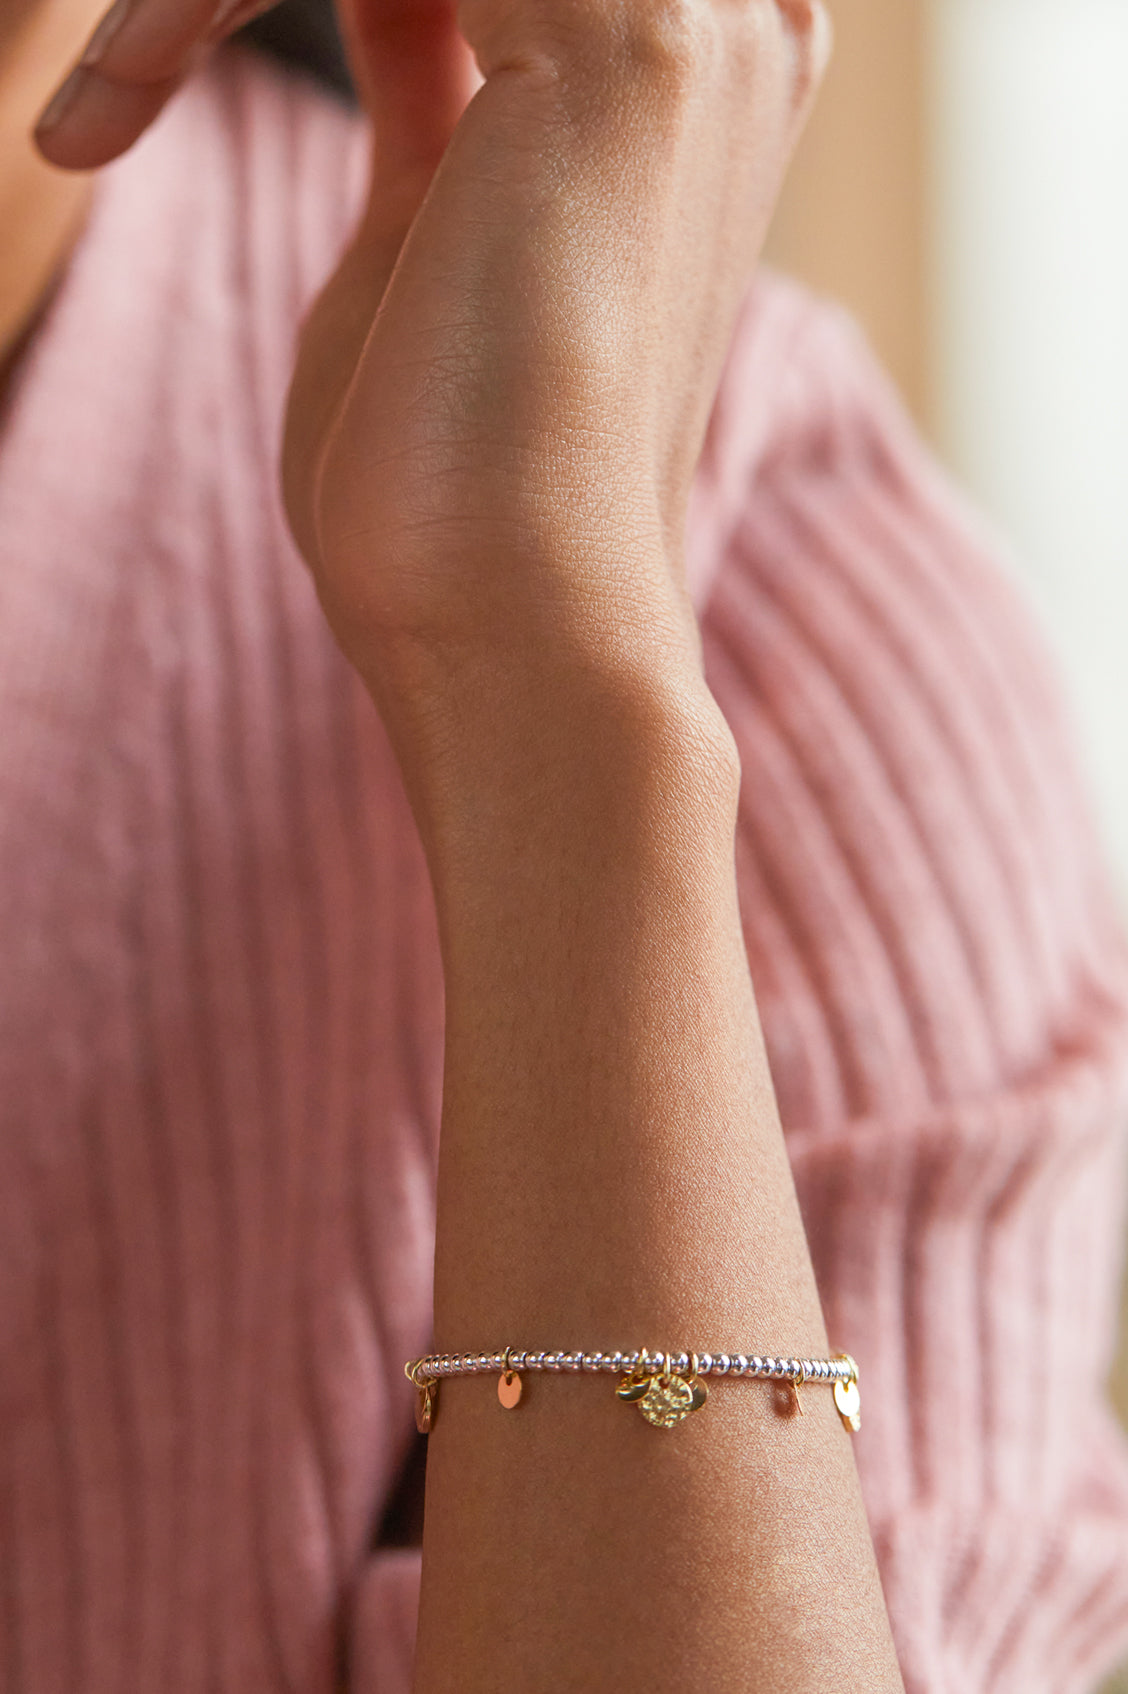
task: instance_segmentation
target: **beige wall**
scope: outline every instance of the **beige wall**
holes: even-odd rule
[[[855,311],[921,424],[929,420],[925,229],[924,0],[828,0],[836,31],[836,50],[815,110],[795,158],[764,256],[771,262],[840,299]]]

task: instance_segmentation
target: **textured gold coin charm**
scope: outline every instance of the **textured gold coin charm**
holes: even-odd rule
[[[671,1427],[682,1421],[693,1409],[694,1392],[689,1383],[681,1376],[664,1374],[651,1378],[644,1394],[638,1403],[642,1415],[652,1424],[659,1427]]]
[[[616,1391],[618,1398],[637,1404],[642,1415],[655,1427],[672,1427],[703,1406],[708,1398],[708,1390],[697,1374],[697,1354],[691,1354],[688,1374],[683,1376],[671,1370],[671,1354],[664,1354],[664,1368],[648,1373],[644,1365],[645,1353],[640,1353],[639,1362],[628,1376],[624,1377]]]
[[[505,1370],[499,1378],[497,1388],[498,1398],[502,1406],[509,1410],[516,1407],[521,1397],[522,1391],[522,1381],[518,1373],[512,1370]]]
[[[860,1408],[860,1394],[857,1367],[853,1359],[847,1354],[836,1356],[850,1365],[852,1370],[851,1377],[836,1380],[833,1389],[834,1400],[844,1426],[852,1433],[857,1433],[861,1427]]]

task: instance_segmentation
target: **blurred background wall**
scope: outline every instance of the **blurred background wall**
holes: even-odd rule
[[[1002,541],[1039,601],[1066,670],[1115,865],[1128,894],[1128,423],[1128,0],[829,0],[838,35],[835,59],[792,171],[769,243],[767,258],[849,304],[860,318],[927,436],[997,524]]]
[[[1113,862],[1128,904],[1128,0],[827,0],[836,24],[836,54],[775,221],[766,257],[852,307],[933,446],[995,522],[1003,549],[1032,592],[1063,666]],[[1128,1423],[1128,1288],[1112,1393]],[[1102,1693],[1128,1694],[1128,1665]]]

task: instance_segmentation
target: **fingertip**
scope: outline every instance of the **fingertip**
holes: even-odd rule
[[[128,150],[159,113],[182,79],[173,77],[156,83],[132,84],[113,82],[89,67],[78,66],[44,111],[33,132],[33,142],[46,162],[65,170],[86,170],[100,168]]]

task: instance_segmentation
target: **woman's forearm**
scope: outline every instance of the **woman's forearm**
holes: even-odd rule
[[[738,766],[708,712],[684,711],[665,692],[581,686],[554,696],[498,688],[487,730],[447,744],[445,799],[415,795],[439,905],[448,993],[435,1293],[435,1346],[442,1351],[637,1347],[825,1355],[827,1342],[764,1057],[741,934],[732,857]],[[527,1377],[520,1407],[503,1411],[489,1376],[444,1380],[429,1448],[416,1694],[476,1694],[502,1686],[541,1693],[687,1687],[796,1694],[846,1681],[868,1693],[901,1689],[847,1435],[826,1389],[806,1391],[803,1416],[781,1416],[768,1383],[713,1381],[707,1406],[671,1430],[655,1429],[614,1395],[615,1376],[561,1375]]]

